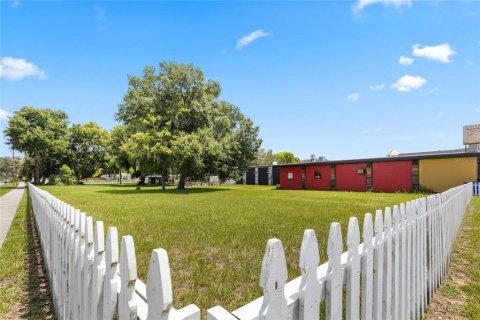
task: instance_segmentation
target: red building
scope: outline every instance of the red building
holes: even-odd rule
[[[297,165],[295,166],[290,166],[280,167],[280,183],[281,189],[303,189],[303,178],[305,174],[305,166]]]
[[[367,191],[367,163],[363,162],[359,163],[341,163],[335,165],[335,190],[344,191]]]
[[[306,166],[305,185],[306,189],[311,190],[331,190],[331,165],[326,164],[322,165]]]
[[[377,192],[410,192],[412,189],[412,160],[406,160],[404,161],[372,162],[372,191]]]

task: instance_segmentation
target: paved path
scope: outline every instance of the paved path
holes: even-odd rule
[[[25,186],[24,183],[20,183],[16,189],[14,189],[0,197],[0,248],[2,246],[9,229],[18,207],[23,195]]]

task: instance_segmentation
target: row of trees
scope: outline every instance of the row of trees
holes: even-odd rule
[[[296,157],[293,153],[289,152],[281,152],[275,153],[270,149],[268,150],[260,149],[257,153],[256,157],[252,164],[257,165],[272,165],[273,163],[282,164],[293,163],[297,163],[301,162],[300,158]]]
[[[115,117],[121,123],[109,132],[94,122],[69,126],[68,116],[63,110],[39,109],[29,106],[23,107],[12,116],[4,132],[9,146],[25,154],[24,168],[28,175],[32,176],[35,183],[45,182],[45,178],[59,173],[61,166],[66,164],[72,169],[77,179],[91,176],[100,170],[107,171],[135,170],[139,177],[156,174],[166,177],[170,174],[178,176],[178,189],[184,189],[186,179],[203,179],[209,175],[218,175],[220,179],[237,178],[256,157],[262,141],[258,137],[258,127],[235,106],[228,102],[220,100],[221,86],[217,81],[207,80],[201,70],[192,65],[172,63],[161,63],[158,71],[153,67],[145,67],[142,77],[129,76],[129,86]]]

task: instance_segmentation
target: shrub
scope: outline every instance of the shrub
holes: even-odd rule
[[[62,183],[66,185],[70,185],[74,183],[75,181],[75,176],[74,172],[68,165],[64,164],[60,167],[59,173],[57,177]]]

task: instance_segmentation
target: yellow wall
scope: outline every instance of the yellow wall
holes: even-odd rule
[[[450,188],[464,183],[464,182],[477,180],[477,157],[466,157],[464,158],[455,158],[429,159],[419,160],[419,182],[420,186],[430,189],[436,192],[442,192]]]

